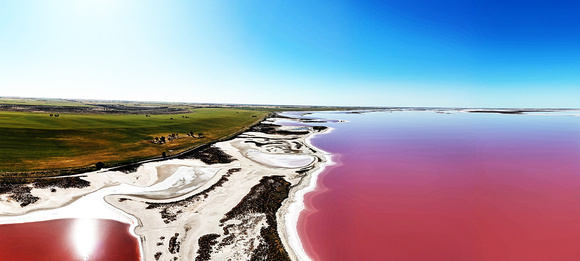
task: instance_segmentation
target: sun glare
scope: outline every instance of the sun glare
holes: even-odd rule
[[[78,255],[85,260],[90,260],[91,255],[93,251],[97,241],[97,225],[94,219],[83,218],[76,220],[72,233],[75,247]]]

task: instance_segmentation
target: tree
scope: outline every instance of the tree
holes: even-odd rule
[[[95,166],[97,169],[98,170],[102,169],[103,167],[104,169],[105,164],[101,162],[97,162],[95,165]]]

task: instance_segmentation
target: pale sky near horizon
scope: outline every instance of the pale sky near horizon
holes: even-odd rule
[[[445,0],[437,1],[359,1],[345,0],[323,1],[296,1],[152,0],[44,0],[14,1],[0,0],[0,96],[195,102],[306,105],[498,107],[580,107],[580,3],[573,1],[498,1],[494,0],[474,1]]]

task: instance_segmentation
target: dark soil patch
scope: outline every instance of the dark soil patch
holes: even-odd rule
[[[12,179],[8,182],[0,181],[0,194],[9,194],[10,198],[20,203],[20,207],[24,207],[37,202],[40,198],[32,195],[30,191],[34,188],[38,188],[43,189],[50,188],[52,192],[56,192],[56,188],[81,188],[90,186],[90,182],[84,180],[79,177],[63,177],[61,178],[50,178]]]
[[[226,214],[224,218],[220,222],[225,222],[228,220],[243,216],[249,213],[262,213],[266,215],[268,226],[261,229],[260,234],[264,240],[252,253],[251,260],[290,260],[288,254],[282,244],[279,236],[277,230],[276,214],[282,203],[288,196],[290,188],[290,183],[281,176],[269,176],[261,179],[259,184],[253,187],[248,195],[243,198],[239,204]]]
[[[169,243],[168,249],[170,253],[175,254],[179,253],[180,249],[180,242],[178,241],[179,233],[175,233],[175,235],[170,238]]]
[[[227,154],[217,147],[212,145],[210,146],[205,146],[195,150],[179,155],[178,158],[183,159],[198,159],[207,164],[219,164],[230,163],[234,161],[233,157]]]
[[[112,171],[117,171],[122,172],[128,174],[136,172],[138,168],[143,164],[140,163],[134,163],[114,168],[109,169]]]
[[[217,239],[221,236],[217,234],[207,234],[199,238],[198,242],[199,248],[197,252],[198,256],[195,259],[195,261],[205,261],[210,260],[211,256],[211,252],[214,245],[218,243]]]

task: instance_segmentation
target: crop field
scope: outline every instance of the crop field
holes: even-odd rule
[[[158,157],[163,154],[172,155],[192,147],[228,136],[254,123],[267,114],[268,110],[249,110],[230,108],[199,108],[189,113],[175,114],[153,114],[147,116],[143,114],[83,114],[59,113],[57,117],[44,113],[0,111],[0,172],[22,172],[79,168],[93,166],[102,161],[106,166],[143,159]],[[164,136],[166,143],[158,143],[155,139]],[[169,141],[168,137],[172,134],[178,134]]]

